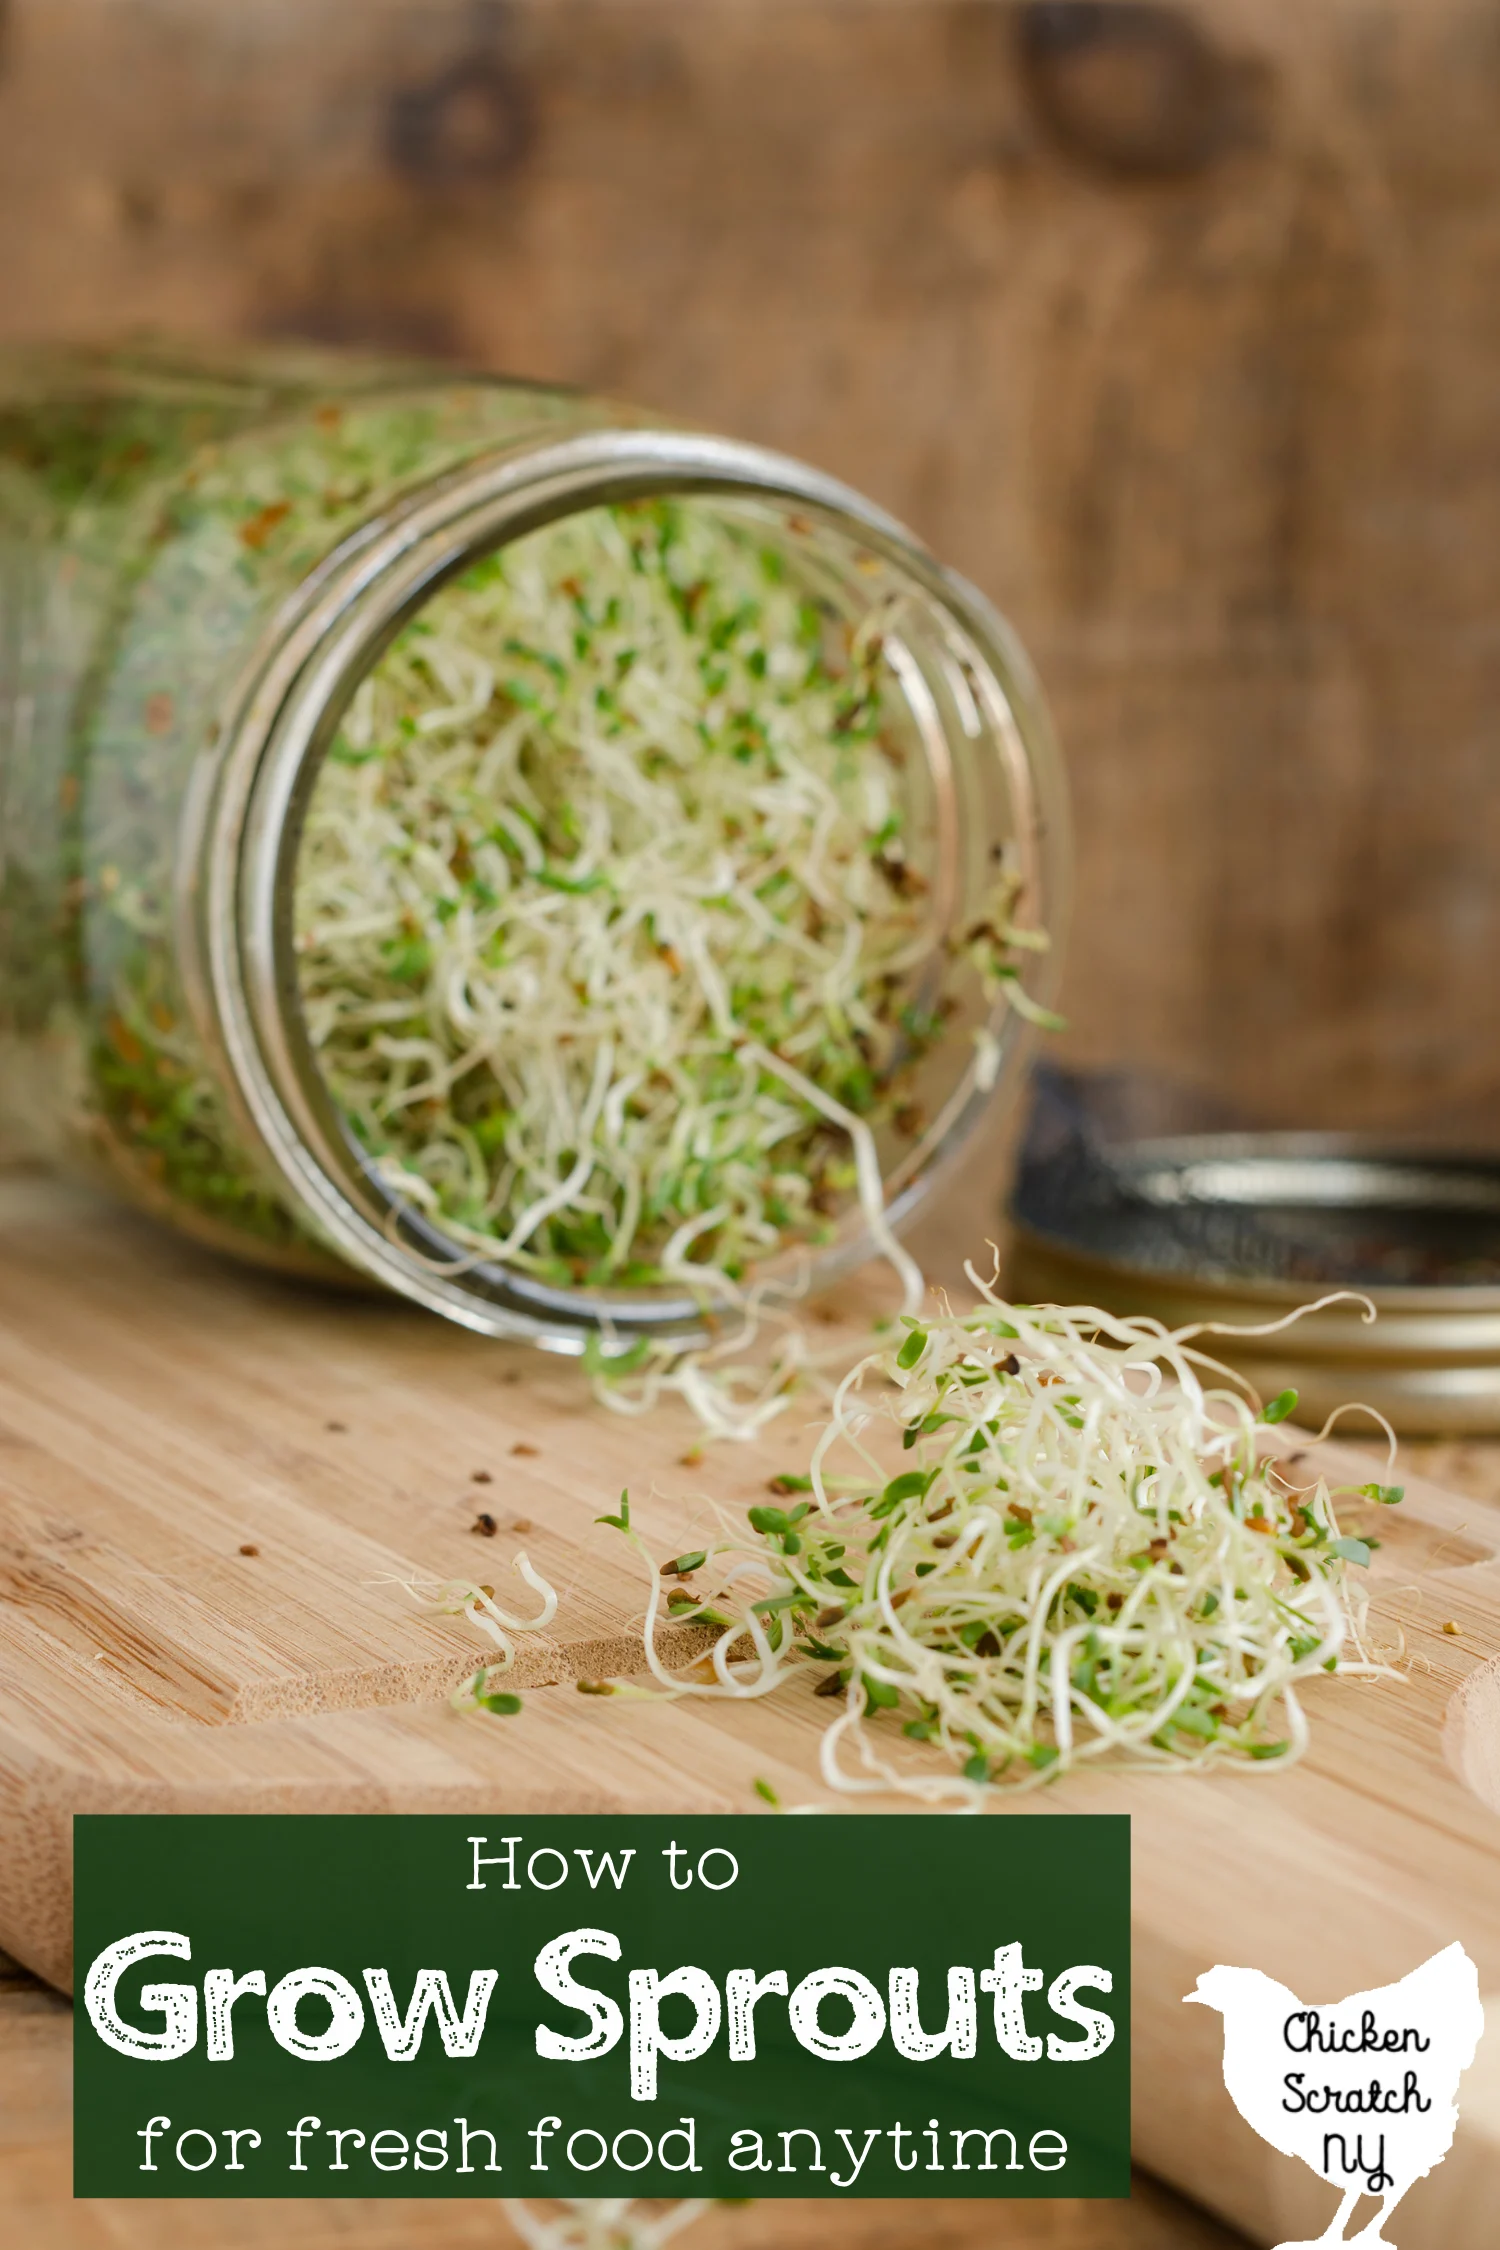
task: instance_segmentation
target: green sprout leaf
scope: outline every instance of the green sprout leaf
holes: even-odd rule
[[[871,1515],[880,1515],[888,1512],[908,1500],[922,1497],[932,1480],[932,1473],[923,1471],[909,1471],[899,1475],[887,1484],[876,1503],[870,1509]]]
[[[571,878],[552,869],[542,868],[535,871],[535,879],[545,887],[566,895],[584,896],[608,886],[610,878],[604,870],[595,871],[582,878]]]
[[[639,1370],[651,1356],[652,1345],[649,1339],[642,1337],[626,1349],[610,1348],[598,1332],[592,1332],[586,1340],[583,1356],[584,1369],[593,1379],[608,1383]]]
[[[1179,1731],[1205,1739],[1212,1739],[1219,1732],[1219,1723],[1208,1711],[1193,1705],[1183,1705],[1173,1714],[1172,1723]]]
[[[1286,1421],[1295,1410],[1299,1401],[1299,1393],[1294,1389],[1289,1388],[1282,1391],[1262,1409],[1259,1419],[1263,1424],[1274,1425]]]

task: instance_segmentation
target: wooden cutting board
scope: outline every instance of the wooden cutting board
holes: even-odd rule
[[[76,1811],[755,1811],[757,1776],[792,1804],[825,1801],[816,1755],[826,1711],[804,1687],[750,1706],[624,1703],[579,1695],[575,1681],[632,1668],[642,1593],[614,1535],[593,1523],[628,1481],[641,1524],[665,1555],[691,1545],[714,1497],[742,1506],[806,1456],[805,1416],[795,1406],[758,1447],[712,1449],[702,1464],[684,1463],[695,1433],[675,1410],[627,1422],[594,1405],[571,1363],[468,1336],[392,1302],[329,1296],[238,1271],[75,1192],[14,1177],[0,1182],[0,1943],[56,1983],[69,1979],[70,1816]],[[1265,2242],[1322,2228],[1332,2192],[1258,2142],[1232,2109],[1219,2077],[1218,2018],[1180,2001],[1216,1959],[1259,1966],[1313,2003],[1394,1979],[1456,1937],[1476,1956],[1496,2026],[1465,2086],[1464,2121],[1452,2157],[1401,2209],[1402,2250],[1476,2250],[1492,2241],[1500,2159],[1500,1509],[1411,1483],[1403,1509],[1380,1514],[1379,1621],[1408,1648],[1401,1684],[1320,1683],[1309,1697],[1315,1747],[1300,1767],[1204,1778],[1087,1775],[1026,1800],[1020,1811],[1128,1811],[1134,1816],[1137,2154],[1144,2164]],[[465,1575],[503,1587],[522,1547],[563,1596],[552,1632],[519,1645],[525,1714],[509,1721],[457,1717],[445,1697],[484,1651],[467,1624],[424,1613],[399,1581]]]

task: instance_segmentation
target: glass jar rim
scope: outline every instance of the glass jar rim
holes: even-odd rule
[[[345,540],[304,581],[278,615],[239,681],[220,735],[223,753],[186,814],[202,848],[182,858],[203,868],[201,883],[179,902],[190,1001],[247,1125],[293,1203],[348,1262],[398,1293],[473,1329],[580,1352],[592,1333],[623,1342],[641,1334],[691,1340],[706,1334],[706,1301],[687,1292],[628,1295],[553,1287],[471,1255],[436,1255],[447,1238],[377,1187],[342,1128],[304,1030],[292,948],[290,902],[303,803],[346,701],[408,619],[471,561],[559,518],[594,506],[665,495],[751,500],[807,511],[902,575],[942,619],[1003,760],[1027,895],[1042,902],[1054,948],[1040,959],[1039,998],[1049,998],[1059,970],[1067,812],[1047,715],[1028,662],[1009,627],[977,591],[934,559],[893,517],[835,478],[768,449],[681,429],[612,425],[484,456],[421,487]],[[981,1088],[972,1062],[887,1205],[888,1223],[899,1228],[1021,1064],[1024,1025],[1006,1025],[996,1080]],[[840,1242],[804,1252],[782,1294],[832,1282],[876,1249],[858,1214]]]

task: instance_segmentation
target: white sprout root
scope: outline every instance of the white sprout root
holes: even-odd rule
[[[542,1599],[541,1607],[532,1618],[517,1618],[498,1605],[494,1588],[466,1580],[437,1581],[399,1580],[406,1591],[426,1609],[437,1615],[463,1616],[499,1649],[499,1658],[488,1660],[471,1678],[455,1689],[449,1701],[455,1710],[511,1713],[521,1708],[518,1696],[496,1692],[495,1682],[511,1670],[516,1656],[513,1635],[543,1632],[556,1616],[559,1596],[549,1582],[537,1571],[523,1552],[513,1558],[515,1571]]]
[[[668,2242],[712,2206],[707,2198],[657,2202],[619,2198],[560,2199],[542,2204],[515,2198],[502,2198],[500,2206],[529,2250],[663,2250]]]
[[[1326,1480],[1301,1487],[1267,1455],[1264,1428],[1296,1404],[1290,1392],[1260,1414],[1241,1381],[1191,1346],[1196,1333],[1090,1308],[1008,1305],[970,1268],[982,1302],[973,1313],[903,1321],[900,1339],[862,1359],[841,1381],[806,1477],[777,1480],[809,1495],[794,1505],[752,1508],[744,1531],[719,1510],[722,1533],[660,1572],[624,1514],[623,1528],[652,1573],[644,1636],[645,1661],[663,1693],[752,1699],[812,1675],[841,1705],[822,1740],[822,1774],[832,1789],[982,1804],[990,1791],[1025,1789],[1071,1769],[1113,1760],[1160,1770],[1271,1769],[1301,1756],[1309,1735],[1298,1687],[1324,1673],[1395,1677],[1364,1645],[1365,1598],[1348,1573],[1369,1560],[1369,1542],[1342,1537]],[[672,1673],[654,1648],[662,1601],[671,1619],[719,1627],[708,1667]],[[940,1754],[946,1771],[892,1753],[895,1729]],[[891,1478],[874,1445],[898,1434],[910,1463]],[[1361,1496],[1390,1504],[1401,1488],[1370,1484]]]
[[[1045,933],[1015,927],[1021,885],[1000,863],[978,921],[956,937],[939,929],[920,865],[929,845],[906,785],[921,756],[893,613],[858,614],[800,582],[764,528],[704,503],[655,501],[583,512],[522,538],[444,589],[419,613],[357,691],[312,793],[296,877],[296,937],[304,1020],[331,1094],[395,1203],[426,1215],[467,1261],[493,1260],[558,1287],[691,1290],[708,1307],[741,1315],[758,1263],[831,1240],[853,1204],[912,1296],[914,1270],[886,1227],[876,1129],[897,1150],[926,1131],[913,1075],[962,1008],[1038,1012],[1017,980]],[[633,1361],[670,1380],[671,1356],[643,1342]],[[748,1434],[762,1418],[720,1408],[726,1434]],[[981,1074],[995,1062],[992,1030],[974,1032]]]

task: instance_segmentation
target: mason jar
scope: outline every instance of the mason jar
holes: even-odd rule
[[[983,599],[878,508],[831,478],[791,460],[559,388],[305,351],[183,360],[148,351],[21,355],[0,373],[0,1149],[80,1168],[216,1248],[305,1273],[362,1277],[474,1329],[569,1349],[703,1333],[714,1291],[696,1285],[691,1247],[695,1188],[658,1192],[656,1264],[553,1254],[544,1192],[522,1228],[487,1222],[525,1105],[513,1090],[488,1147],[481,1093],[467,1080],[454,1143],[474,1174],[459,1194],[403,1109],[390,1147],[354,1114],[316,1025],[350,1018],[334,979],[311,1008],[299,882],[330,759],[346,758],[361,693],[459,589],[566,527],[586,580],[592,539],[649,558],[682,619],[698,597],[670,553],[707,541],[759,571],[813,653],[789,659],[730,617],[705,638],[707,695],[718,644],[769,685],[769,735],[751,713],[687,712],[709,755],[743,758],[763,804],[783,786],[773,739],[815,678],[854,748],[826,768],[863,840],[836,868],[829,912],[873,877],[910,908],[910,942],[879,988],[877,1036],[840,1018],[829,1034],[843,1076],[814,1103],[817,1061],[727,1032],[719,1076],[737,1062],[795,1219],[735,1274],[767,1296],[817,1287],[872,1253],[871,1212],[840,1123],[863,1101],[888,1224],[903,1226],[984,1114],[1013,1087],[1028,1024],[1050,1006],[1058,970],[1068,847],[1061,776],[1040,695],[1014,635]],[[488,883],[473,875],[465,839],[434,878],[452,914],[410,945],[406,997],[420,1009],[454,927],[485,898],[491,956],[504,957],[507,886],[527,875],[499,788]],[[673,950],[639,897],[595,929],[607,952],[641,948],[641,991]],[[590,1037],[588,978],[558,985],[556,1053],[529,1039],[527,1069],[553,1070]],[[799,893],[796,931],[776,920],[775,893],[734,899],[766,924],[765,946],[816,946],[819,909]],[[400,755],[419,823],[425,723],[406,718]],[[853,663],[880,669],[879,727],[848,682]],[[527,693],[514,680],[495,692],[508,725]],[[719,977],[711,941],[679,974]],[[554,872],[565,917],[585,883]],[[504,1009],[488,1061],[504,1077]],[[1005,879],[1005,929],[993,924],[998,870]]]

